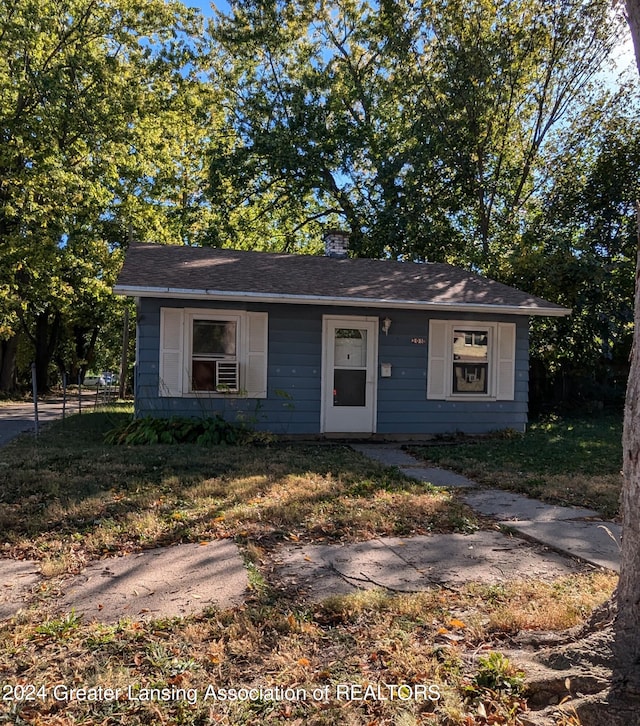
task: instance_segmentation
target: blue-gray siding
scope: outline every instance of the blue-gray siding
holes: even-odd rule
[[[138,322],[136,376],[136,414],[166,416],[175,415],[200,416],[216,411],[231,419],[244,417],[257,428],[280,434],[318,434],[320,430],[323,315],[365,315],[393,319],[389,335],[379,332],[378,362],[392,364],[392,377],[377,379],[377,434],[422,435],[454,432],[481,433],[507,428],[523,430],[527,422],[528,398],[528,318],[522,316],[453,314],[436,316],[442,319],[516,323],[515,401],[462,401],[426,400],[428,348],[428,321],[435,313],[367,308],[348,308],[279,304],[261,305],[169,300],[142,297],[138,304]],[[160,307],[255,310],[269,313],[268,394],[266,399],[187,397],[158,397]]]

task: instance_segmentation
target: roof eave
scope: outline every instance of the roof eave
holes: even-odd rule
[[[383,306],[387,308],[460,312],[496,313],[497,312],[518,315],[553,317],[563,317],[571,314],[571,309],[559,307],[536,307],[520,305],[434,302],[394,299],[384,299],[353,297],[280,294],[271,294],[252,292],[238,292],[215,290],[202,290],[116,285],[113,290],[116,295],[136,297],[155,297],[171,299],[205,300],[214,300],[234,302],[250,301],[264,303],[280,303],[322,305],[338,305],[350,307],[364,307]]]

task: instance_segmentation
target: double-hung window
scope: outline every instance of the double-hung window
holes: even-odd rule
[[[188,316],[191,338],[190,342],[191,364],[189,387],[191,391],[237,392],[239,387],[238,336],[240,324],[239,317],[221,318],[195,313]]]
[[[486,395],[489,391],[489,342],[490,330],[479,328],[461,328],[452,329],[452,395],[465,393]]]
[[[445,400],[513,400],[515,392],[515,357],[516,327],[514,323],[476,322],[464,322],[433,319],[429,321],[429,335],[427,385],[427,398]]]
[[[268,315],[262,312],[228,311],[209,309],[173,308],[161,308],[160,329],[159,393],[161,397],[235,395],[251,398],[265,398],[267,389]]]

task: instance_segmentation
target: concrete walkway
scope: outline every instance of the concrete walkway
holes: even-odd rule
[[[283,583],[312,600],[319,600],[334,594],[347,594],[357,590],[380,587],[397,592],[417,592],[435,585],[454,586],[471,580],[492,583],[523,579],[551,580],[595,566],[619,570],[620,525],[602,520],[594,510],[550,505],[521,495],[481,487],[474,481],[444,469],[426,466],[396,445],[374,444],[352,444],[354,450],[383,465],[396,467],[406,476],[440,487],[459,490],[463,500],[475,511],[496,520],[503,531],[480,530],[469,534],[434,534],[400,538],[388,537],[352,544],[300,545],[281,547],[275,554],[276,571]]]
[[[566,555],[579,558],[593,565],[619,572],[621,533],[621,525],[603,519],[597,512],[590,509],[552,505],[519,494],[480,487],[472,480],[436,467],[427,467],[396,445],[361,444],[352,446],[355,450],[382,464],[398,467],[402,473],[419,481],[447,488],[463,488],[463,499],[473,509],[479,513],[494,519],[503,527],[518,535],[535,541]]]
[[[494,518],[504,531],[481,530],[470,534],[441,534],[379,538],[370,541],[344,545],[286,544],[272,555],[276,579],[315,600],[379,586],[397,592],[415,592],[435,585],[452,586],[471,580],[489,582],[533,578],[545,580],[580,571],[590,565],[619,570],[620,525],[602,520],[593,510],[550,505],[517,494],[479,487],[475,482],[443,469],[426,467],[396,445],[352,445],[355,450],[384,465],[397,467],[406,475],[437,486],[458,489],[468,505],[481,514]],[[90,620],[113,622],[122,617],[148,619],[188,615],[212,606],[225,609],[243,602],[248,593],[247,572],[238,546],[228,539],[199,544],[186,544],[102,560],[87,567],[81,574],[58,583],[60,593],[52,598],[35,562],[0,559],[0,620],[8,618],[44,597],[60,612],[76,611]]]
[[[246,567],[236,544],[229,540],[217,540],[210,542],[183,544],[143,551],[122,557],[110,558],[92,563],[80,574],[65,584],[63,597],[56,606],[63,611],[73,610],[90,620],[113,623],[122,618],[138,620],[151,620],[160,618],[181,617],[213,607],[225,609],[243,603],[249,585]]]
[[[50,581],[41,576],[39,562],[0,559],[0,622],[44,600],[54,611],[61,613],[73,611],[88,621],[113,623],[123,618],[146,621],[160,618],[183,617],[212,607],[226,609],[243,603],[248,592],[249,582],[244,561],[236,544],[230,540],[214,540],[209,542],[182,544],[138,552],[124,556],[107,558],[92,563],[77,575]]]
[[[376,444],[353,444],[351,448],[386,466],[394,466],[407,476],[423,482],[429,482],[436,486],[448,488],[457,488],[470,489],[478,486],[475,482],[465,477],[450,471],[436,467],[427,467],[421,462],[396,445]]]
[[[274,557],[277,575],[283,585],[295,588],[297,592],[316,602],[332,595],[345,595],[361,589],[384,588],[393,592],[410,593],[423,591],[435,586],[453,587],[472,581],[495,584],[507,581],[530,579],[549,581],[584,570],[574,558],[568,558],[548,548],[501,532],[482,530],[467,534],[438,534],[380,538],[351,544],[302,544],[280,548]]]

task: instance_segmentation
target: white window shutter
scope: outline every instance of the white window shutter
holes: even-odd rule
[[[247,316],[247,326],[248,330],[246,354],[246,372],[245,381],[246,397],[251,398],[267,398],[267,371],[268,349],[268,313],[250,312]]]
[[[497,377],[496,396],[497,400],[514,400],[515,390],[515,362],[516,340],[516,327],[515,323],[499,323],[498,328],[497,359]]]
[[[449,359],[448,350],[448,325],[446,321],[431,319],[429,323],[427,384],[427,398],[435,400],[445,399],[448,393],[446,389],[447,375],[447,367]]]
[[[182,309],[161,308],[160,315],[160,350],[159,373],[159,397],[177,397],[183,395],[183,313]]]

